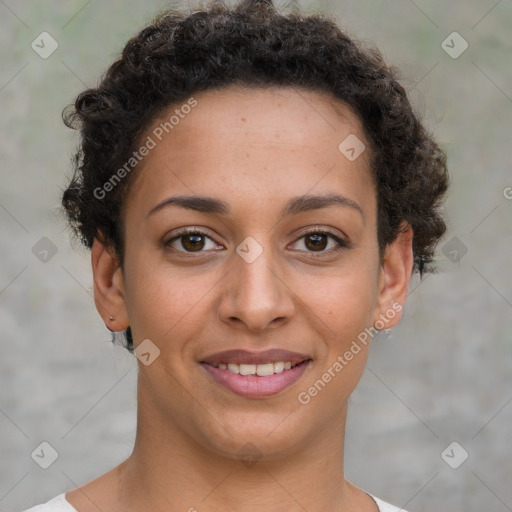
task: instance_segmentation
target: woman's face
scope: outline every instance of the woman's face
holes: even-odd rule
[[[404,242],[402,236],[388,248],[385,262],[380,268],[377,238],[376,195],[369,168],[369,149],[359,120],[349,108],[327,96],[290,88],[251,90],[234,87],[197,94],[192,109],[175,105],[161,113],[141,139],[150,148],[137,169],[126,199],[124,215],[126,244],[124,270],[115,270],[112,289],[100,298],[116,310],[116,321],[130,323],[136,349],[144,339],[145,363],[139,362],[139,406],[152,422],[160,422],[209,450],[234,458],[246,443],[254,444],[262,457],[273,458],[299,448],[330,427],[336,433],[344,417],[345,403],[364,370],[374,321],[385,318],[385,329],[394,326],[400,315],[395,301],[403,302],[411,265],[410,237]],[[220,354],[233,349],[249,353]],[[185,195],[189,201],[168,201]],[[282,353],[260,354],[269,350],[289,351]],[[301,363],[290,369],[280,363]],[[98,258],[102,247],[96,242],[95,252]],[[235,375],[255,371],[263,375]],[[198,234],[182,233],[193,228]]]

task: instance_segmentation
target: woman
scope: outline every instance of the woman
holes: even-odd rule
[[[354,486],[344,476],[343,458],[347,400],[360,379],[374,334],[398,324],[412,272],[429,272],[436,244],[446,229],[438,210],[447,187],[446,157],[414,113],[402,86],[376,50],[368,50],[348,37],[325,15],[279,14],[269,0],[246,0],[231,8],[219,1],[188,14],[169,10],[127,43],[121,58],[112,65],[97,88],[84,91],[64,117],[68,125],[80,129],[82,136],[73,179],[63,194],[63,205],[77,236],[91,251],[95,304],[109,331],[125,334],[126,348],[138,357],[138,401],[136,442],[132,454],[120,465],[92,481],[33,508],[30,512],[151,511],[395,511],[399,509]]]

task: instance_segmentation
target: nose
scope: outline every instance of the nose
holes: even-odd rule
[[[252,261],[241,256],[235,252],[233,256],[233,265],[223,280],[222,294],[218,307],[218,316],[224,322],[229,323],[231,327],[242,328],[254,333],[264,331],[269,328],[273,328],[290,320],[295,310],[295,301],[293,300],[292,283],[288,283],[290,277],[284,273],[271,249],[267,245],[257,257]]]

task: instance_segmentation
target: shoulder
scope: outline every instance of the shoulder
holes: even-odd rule
[[[407,512],[406,510],[395,506],[388,503],[372,495],[370,495],[375,501],[377,504],[379,508],[379,512]]]
[[[43,504],[40,504],[33,507],[22,512],[77,512],[75,508],[64,498],[66,493],[62,493]]]

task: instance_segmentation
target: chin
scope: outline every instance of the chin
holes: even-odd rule
[[[303,439],[308,434],[298,431],[298,425],[291,426],[286,419],[287,414],[265,414],[266,418],[257,418],[258,413],[254,413],[235,418],[224,417],[224,423],[225,429],[216,424],[216,432],[204,435],[207,444],[207,448],[219,455],[231,459],[237,459],[242,461],[261,460],[274,460],[287,457],[304,445]]]

